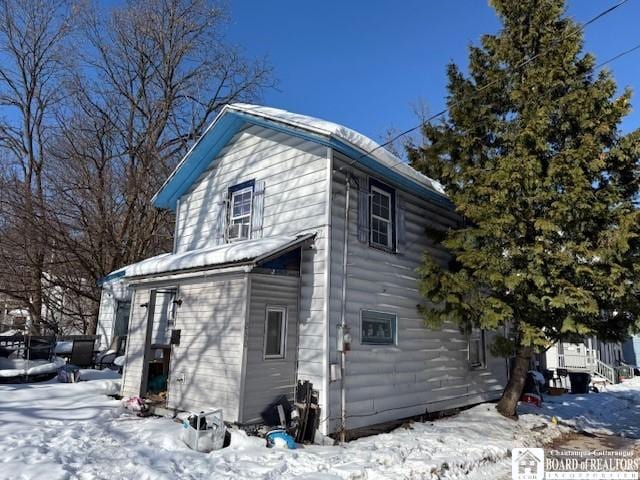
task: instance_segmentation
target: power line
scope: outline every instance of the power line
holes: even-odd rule
[[[584,30],[588,26],[622,6],[630,0],[622,0],[598,14],[582,24],[578,25],[576,29],[560,38],[549,48],[521,61],[515,66],[515,70],[519,70],[542,56],[550,52],[552,48],[564,40]],[[406,135],[415,131],[430,122],[447,113],[451,107],[458,105],[461,101],[455,101],[451,105],[421,121],[421,123],[402,132],[396,135],[389,140],[364,153],[357,158],[356,161],[361,159],[382,148],[392,143]],[[640,48],[640,44],[597,65],[593,70],[596,70],[607,64]],[[493,86],[502,79],[496,79],[488,83],[477,89],[477,92],[481,92]],[[405,165],[405,162],[399,161],[389,167],[394,168],[400,165]]]
[[[621,52],[605,61],[599,64],[594,67],[594,70],[597,70],[601,68],[607,64],[611,63],[616,60],[633,52],[640,49],[640,43],[636,45],[622,52]]]
[[[621,52],[610,58],[600,63],[594,67],[594,70],[597,70],[610,63],[622,57],[635,51],[640,50],[640,43],[626,50]],[[405,163],[400,161],[391,166],[390,168],[394,168],[399,165],[404,165]],[[405,246],[405,248],[409,247],[414,245],[418,241],[415,241]],[[416,128],[418,128],[423,124],[427,122],[425,121],[420,125]]]

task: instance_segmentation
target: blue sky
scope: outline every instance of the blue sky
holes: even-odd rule
[[[249,55],[269,57],[279,81],[278,91],[268,91],[263,98],[265,104],[342,123],[380,141],[389,128],[403,130],[418,123],[411,106],[422,100],[431,114],[442,109],[446,92],[445,66],[450,61],[466,66],[468,44],[477,42],[481,34],[496,32],[499,24],[486,0],[360,0],[336,1],[273,0],[265,1],[236,0],[230,3],[232,21],[227,38],[243,47]],[[588,27],[585,32],[586,48],[603,61],[639,43],[640,0],[629,0],[626,4]],[[623,130],[628,131],[640,127],[640,50],[610,64],[619,86],[630,86],[637,92],[633,102],[638,109],[624,121]],[[583,23],[619,0],[570,0],[569,14]]]

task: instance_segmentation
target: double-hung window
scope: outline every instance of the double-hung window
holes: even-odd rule
[[[230,188],[229,193],[228,223],[227,238],[230,241],[242,240],[250,237],[251,227],[252,209],[254,186],[254,182],[250,181]]]
[[[266,310],[264,348],[264,359],[272,359],[285,358],[286,336],[286,321],[287,311],[286,307],[274,306],[268,306]]]
[[[383,184],[372,179],[370,183],[370,242],[371,246],[393,251],[395,247],[395,193],[393,189]]]

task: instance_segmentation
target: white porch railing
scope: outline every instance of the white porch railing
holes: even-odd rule
[[[597,360],[592,356],[574,353],[564,353],[558,355],[558,368],[576,371],[594,372]]]
[[[599,360],[596,360],[596,368],[595,372],[602,377],[606,379],[612,384],[618,383],[618,376],[615,368]]]
[[[620,367],[615,367],[604,362],[588,354],[570,353],[558,353],[558,368],[564,369],[570,372],[585,372],[602,377],[612,384],[619,383],[620,369],[624,367],[628,367],[629,373],[624,372],[632,379],[634,375],[633,368],[624,364]]]

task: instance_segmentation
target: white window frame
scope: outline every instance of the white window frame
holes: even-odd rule
[[[467,341],[468,342],[467,355],[469,364],[469,368],[473,370],[485,369],[487,366],[487,358],[486,331],[482,329],[472,331],[468,336]],[[478,351],[480,355],[480,363],[472,362],[471,355],[471,347],[472,343],[477,341],[479,342],[479,347]]]
[[[251,237],[251,230],[253,211],[254,185],[252,185],[247,187],[231,192],[231,198],[229,199],[228,216],[229,219],[227,227],[227,238],[229,242],[233,242],[247,239]],[[234,201],[236,197],[248,192],[250,193],[250,207],[249,213],[237,216],[234,216]],[[240,236],[235,238],[230,238],[228,233],[234,224],[234,220],[242,219],[244,218],[248,218],[247,224],[248,226],[247,237]],[[243,226],[246,223],[242,223]]]
[[[370,225],[370,244],[375,247],[381,247],[389,250],[393,249],[393,228],[394,230],[393,219],[394,215],[393,208],[392,193],[390,192],[372,185],[371,188],[371,193],[377,193],[387,198],[388,202],[389,218],[387,219],[374,214],[373,211],[373,195],[371,196],[370,215],[369,223]],[[379,221],[386,223],[388,225],[387,240],[387,244],[382,244],[373,240],[373,220],[374,218]]]
[[[287,320],[287,306],[268,305],[266,309],[265,317],[264,330],[263,353],[263,357],[265,360],[274,359],[284,359],[286,355]],[[272,312],[282,313],[282,327],[280,333],[280,354],[267,354],[267,338],[269,315]]]
[[[397,346],[398,340],[398,316],[396,313],[384,311],[369,309],[360,309],[360,344],[363,345],[378,347],[392,347]],[[365,312],[377,313],[392,316],[394,324],[393,329],[393,338],[391,343],[381,343],[365,341],[363,333],[363,328],[364,316]]]

